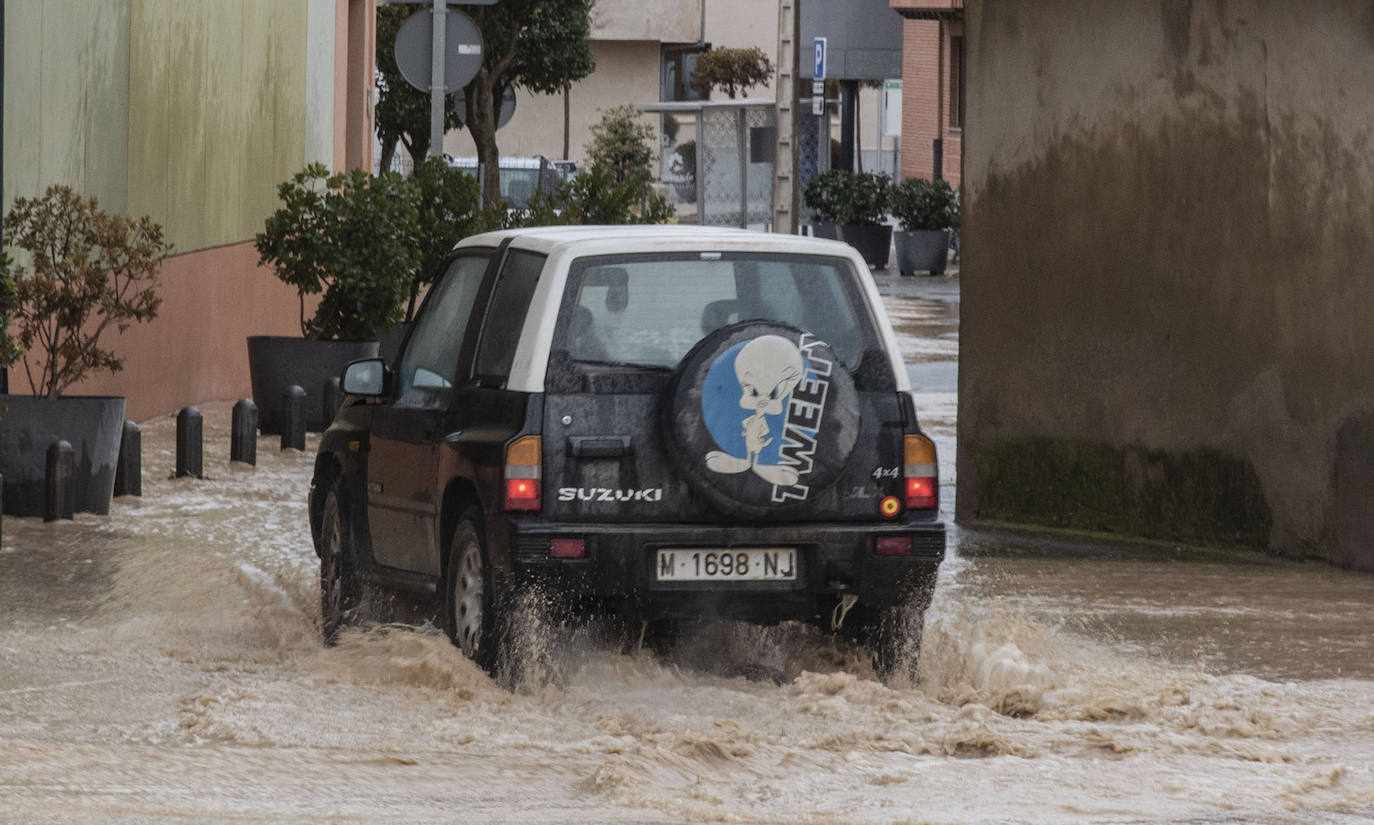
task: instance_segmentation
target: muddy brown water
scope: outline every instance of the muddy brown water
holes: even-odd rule
[[[110,517],[50,524],[6,518],[0,554],[0,823],[84,822],[843,823],[1374,822],[1374,647],[1369,628],[1374,579],[1327,568],[1116,542],[955,529],[912,684],[879,684],[861,655],[813,628],[711,625],[670,658],[620,653],[587,633],[535,625],[531,638],[554,652],[514,693],[491,682],[429,626],[389,626],[350,634],[332,651],[318,644],[317,568],[304,515],[311,454],[276,451],[276,439],[262,439],[256,470],[227,464],[229,404],[206,404],[207,480],[172,480],[172,418],[144,425],[145,496],[117,501]],[[956,398],[949,394],[922,396],[923,423],[941,444],[947,492],[951,488]]]

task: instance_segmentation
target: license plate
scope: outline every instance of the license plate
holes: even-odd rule
[[[657,551],[657,582],[688,581],[792,581],[797,577],[795,548],[756,548],[752,549],[661,549]]]

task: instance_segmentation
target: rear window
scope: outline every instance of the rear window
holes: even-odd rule
[[[700,339],[723,326],[746,320],[765,320],[785,323],[812,332],[825,341],[851,370],[860,361],[867,340],[872,340],[872,322],[855,287],[852,267],[844,258],[714,253],[692,253],[675,255],[618,256],[579,261],[571,269],[568,288],[576,296],[568,329],[567,350],[574,360],[593,363],[673,368]]]

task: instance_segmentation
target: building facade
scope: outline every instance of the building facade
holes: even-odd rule
[[[49,185],[62,184],[95,198],[106,211],[154,218],[176,248],[161,272],[158,291],[164,302],[156,320],[101,339],[126,361],[123,372],[92,377],[72,389],[73,393],[125,395],[130,418],[142,418],[197,401],[233,398],[249,394],[245,337],[258,334],[298,334],[302,309],[294,291],[258,265],[252,239],[277,205],[276,185],[313,161],[335,168],[371,167],[371,92],[376,0],[225,0],[209,3],[174,0],[4,0],[3,196],[6,207],[17,196],[39,196]],[[22,365],[11,370],[11,391],[26,390]]]
[[[901,177],[931,179],[939,175],[956,188],[960,186],[965,106],[965,52],[963,0],[890,0],[891,7],[903,16],[902,130]]]

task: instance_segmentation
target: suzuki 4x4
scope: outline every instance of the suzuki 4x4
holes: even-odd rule
[[[378,359],[353,362],[341,378],[347,398],[321,442],[308,506],[321,569],[323,630],[327,643],[356,615],[365,584],[419,591],[442,599],[445,630],[466,655],[491,670],[503,644],[508,607],[522,590],[536,586],[582,611],[606,611],[653,628],[706,617],[770,623],[796,619],[853,632],[870,647],[879,673],[889,673],[906,641],[895,627],[917,627],[944,553],[934,444],[922,434],[895,338],[864,262],[848,245],[793,236],[678,226],[514,229],[471,237],[460,243],[424,302],[393,365]]]

